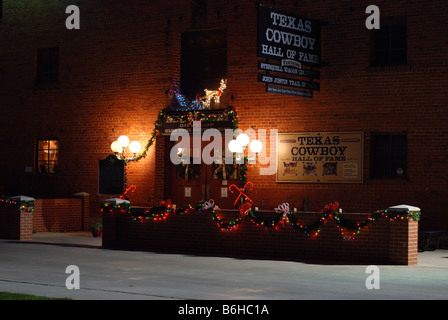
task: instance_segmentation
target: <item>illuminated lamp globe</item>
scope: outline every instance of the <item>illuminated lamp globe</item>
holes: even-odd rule
[[[118,138],[118,141],[123,148],[127,147],[129,145],[130,141],[128,137],[124,135],[123,135]]]
[[[117,141],[114,141],[111,145],[111,150],[115,153],[120,153],[122,150],[121,144]]]
[[[239,144],[243,147],[247,146],[249,144],[249,140],[250,140],[248,135],[244,133],[240,134],[239,134],[236,139]]]
[[[131,152],[131,153],[135,154],[140,152],[141,148],[141,144],[137,141],[134,141],[129,144],[129,148]]]
[[[250,144],[249,147],[252,152],[257,154],[258,153],[260,152],[262,148],[262,144],[261,141],[257,140],[253,140]]]
[[[234,153],[242,153],[243,151],[243,147],[239,144],[237,140],[231,140],[228,145],[230,151]]]

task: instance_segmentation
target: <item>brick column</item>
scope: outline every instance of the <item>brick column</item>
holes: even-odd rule
[[[25,210],[20,210],[20,229],[19,240],[26,241],[31,241],[33,236],[33,213],[29,211]]]
[[[420,208],[406,205],[398,205],[400,206],[389,207],[387,213],[391,218],[395,215],[395,218],[390,220],[389,225],[389,259],[391,263],[409,265],[414,265],[418,263],[418,222],[420,218],[421,211]]]
[[[418,253],[418,221],[404,219],[402,220],[391,220],[389,223],[389,259],[391,263],[403,265],[415,265],[418,261],[417,257]]]
[[[32,240],[33,228],[33,222],[34,198],[23,196],[15,196],[17,197],[12,197],[5,201],[5,207],[2,206],[0,221],[2,228],[0,228],[0,237],[8,239],[28,241]]]

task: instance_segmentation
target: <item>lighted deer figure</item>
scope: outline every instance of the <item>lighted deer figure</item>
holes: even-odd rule
[[[220,87],[216,90],[212,91],[212,90],[205,89],[205,99],[204,104],[206,108],[209,108],[210,106],[211,99],[213,98],[215,103],[219,103],[220,101],[220,97],[225,89],[226,89],[227,80],[222,79],[220,83]]]

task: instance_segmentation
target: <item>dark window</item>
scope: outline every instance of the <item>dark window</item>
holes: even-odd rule
[[[54,139],[49,140],[38,140],[37,145],[37,157],[38,173],[57,173],[58,161],[58,157],[59,145],[58,140]]]
[[[214,90],[218,88],[220,84],[220,80],[226,78],[227,74],[227,34],[226,30],[208,30],[206,31],[198,31],[186,32],[182,33],[181,48],[181,90],[184,95],[191,99],[197,96],[204,96],[204,89]]]
[[[373,30],[372,57],[372,65],[376,66],[407,65],[407,25],[405,19],[382,19],[380,29],[376,30],[376,29]]]
[[[371,176],[374,178],[382,178],[407,177],[407,135],[403,133],[372,133],[371,140],[372,147],[371,151],[372,155],[371,172]]]
[[[2,17],[3,9],[3,0],[0,0],[0,20],[1,20],[3,16]]]
[[[49,84],[58,84],[59,58],[59,48],[44,48],[42,49],[38,49],[37,56],[37,64],[36,81],[36,85]]]

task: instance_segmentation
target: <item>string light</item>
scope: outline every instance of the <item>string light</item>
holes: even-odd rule
[[[357,223],[341,218],[339,210],[339,203],[335,202],[328,205],[320,211],[321,215],[316,221],[306,225],[298,221],[299,214],[290,210],[286,213],[282,212],[275,214],[273,218],[266,219],[262,213],[249,209],[240,210],[240,214],[235,220],[229,221],[225,221],[222,216],[222,212],[216,207],[206,207],[201,203],[195,206],[187,205],[177,209],[171,203],[171,201],[164,201],[160,205],[147,210],[143,215],[133,216],[133,220],[141,222],[152,220],[153,221],[165,221],[169,215],[181,215],[195,213],[199,213],[210,214],[219,229],[223,231],[229,231],[237,229],[245,216],[249,218],[251,222],[266,229],[280,230],[279,223],[283,224],[288,223],[296,230],[313,239],[320,235],[321,231],[321,227],[331,219],[336,221],[338,228],[344,240],[354,240],[361,234],[362,230],[378,220],[378,218],[383,217],[392,221],[401,220],[413,220],[418,221],[420,217],[420,211],[411,211],[403,213],[395,212],[390,212],[387,210],[378,210],[373,213],[363,221]],[[131,211],[129,206],[123,207],[123,205],[114,205],[104,206],[110,214],[115,212],[129,214]],[[247,204],[246,202],[240,208]]]
[[[12,199],[1,198],[0,201],[2,203],[4,203],[10,205],[18,206],[18,210],[20,211],[29,212],[33,212],[34,210],[34,202],[33,200],[27,201],[23,201],[23,200],[19,202]]]

